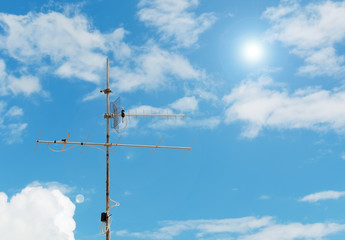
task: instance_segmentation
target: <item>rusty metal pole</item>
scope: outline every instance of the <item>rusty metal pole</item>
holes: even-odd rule
[[[110,229],[109,222],[109,198],[110,200],[109,191],[109,187],[110,183],[109,178],[109,139],[109,116],[109,94],[111,91],[109,88],[109,60],[107,57],[107,88],[105,92],[107,94],[106,105],[107,109],[106,116],[107,123],[107,127],[106,144],[107,142],[106,151],[106,212],[107,216],[106,221],[106,240],[109,240]]]

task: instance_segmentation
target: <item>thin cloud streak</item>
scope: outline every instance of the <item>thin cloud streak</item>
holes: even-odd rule
[[[161,239],[168,240],[173,239],[187,232],[191,232],[195,235],[195,239],[219,239],[219,235],[224,239],[255,240],[284,240],[307,239],[320,239],[328,236],[332,234],[337,234],[345,230],[345,224],[329,223],[318,223],[310,224],[294,223],[282,224],[276,223],[273,218],[268,216],[260,218],[254,217],[233,218],[225,219],[174,221],[165,221],[158,223],[162,226],[155,231],[131,232],[124,230],[117,231],[115,235],[126,237],[144,239]]]
[[[305,196],[298,201],[305,202],[317,202],[323,200],[336,200],[340,198],[345,196],[345,191],[334,191],[330,190],[328,191],[324,191],[311,194]]]
[[[191,231],[196,232],[196,238],[198,239],[203,237],[207,235],[221,233],[236,233],[236,234],[249,232],[269,225],[273,223],[271,217],[256,218],[254,217],[246,217],[242,218],[233,219],[207,220],[198,220],[176,221],[164,221],[159,223],[163,226],[156,231],[135,232],[131,233],[126,230],[122,230],[115,233],[119,236],[146,239],[164,239],[169,240],[174,238],[178,236],[187,231]]]

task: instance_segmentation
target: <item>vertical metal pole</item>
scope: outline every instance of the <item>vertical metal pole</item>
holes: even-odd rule
[[[106,240],[109,240],[110,229],[109,224],[109,180],[109,146],[107,145],[106,148],[106,211],[107,215],[106,224]],[[107,91],[106,93],[107,97],[106,102],[107,112],[107,116],[109,113],[109,92],[110,94],[109,87],[109,60],[107,57]],[[107,122],[107,131],[106,140],[107,144],[109,143],[109,119],[108,117],[106,118]]]

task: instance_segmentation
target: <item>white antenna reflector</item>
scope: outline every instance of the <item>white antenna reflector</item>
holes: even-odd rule
[[[113,116],[112,115],[113,121],[111,123],[111,127],[115,129],[118,132],[116,129],[118,125],[119,125],[121,121],[120,119],[121,115],[120,98],[119,96],[116,100],[110,103],[110,111]]]

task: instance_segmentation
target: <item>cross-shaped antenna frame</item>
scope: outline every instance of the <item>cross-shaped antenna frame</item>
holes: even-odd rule
[[[119,206],[119,203],[110,199],[110,192],[109,185],[110,187],[109,170],[109,148],[114,147],[114,151],[116,147],[154,148],[153,154],[158,148],[163,149],[179,149],[186,150],[185,156],[189,150],[191,150],[193,144],[189,147],[167,146],[160,146],[162,138],[157,145],[124,144],[119,143],[121,135],[116,144],[110,143],[109,139],[110,137],[110,126],[109,121],[112,120],[111,125],[112,128],[117,131],[122,129],[117,129],[117,128],[121,121],[120,119],[122,118],[122,123],[125,117],[168,117],[166,118],[175,117],[185,117],[185,114],[145,114],[143,111],[143,114],[127,114],[123,108],[120,111],[120,98],[118,98],[113,102],[109,103],[109,94],[112,92],[109,87],[109,60],[107,57],[107,88],[100,91],[106,94],[106,113],[103,115],[107,122],[107,129],[106,142],[104,143],[88,142],[89,135],[85,142],[72,142],[68,141],[70,134],[69,132],[66,138],[59,141],[50,141],[40,140],[41,132],[36,142],[35,151],[38,143],[46,143],[49,149],[55,152],[61,152],[66,151],[74,147],[83,146],[82,152],[84,150],[85,146],[92,147],[100,150],[106,153],[106,212],[101,214],[101,221],[105,226],[104,230],[102,234],[106,235],[106,240],[109,240],[110,236],[110,220],[111,216],[109,213],[110,208],[115,206]],[[63,144],[62,149],[58,150],[52,149],[49,145],[51,144]],[[109,202],[113,202],[115,205],[109,207]],[[72,145],[69,148],[65,149],[66,145]],[[105,151],[100,147],[104,147],[107,149]],[[127,118],[126,123],[127,125]]]

